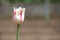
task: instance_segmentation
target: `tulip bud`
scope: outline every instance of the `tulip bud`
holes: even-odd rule
[[[16,8],[14,7],[13,19],[14,20],[18,23],[20,23],[24,21],[25,13],[25,8],[19,7],[20,8]]]

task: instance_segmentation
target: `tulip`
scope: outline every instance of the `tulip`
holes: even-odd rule
[[[25,8],[19,7],[20,8],[15,8],[14,6],[14,12],[13,19],[18,23],[22,23],[24,21],[25,13]]]
[[[20,25],[23,23],[25,15],[25,8],[19,7],[20,8],[16,8],[14,7],[13,19],[14,21],[18,23],[17,25],[17,29],[16,40],[18,40],[19,33],[20,29]]]

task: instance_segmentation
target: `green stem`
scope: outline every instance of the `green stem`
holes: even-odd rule
[[[18,40],[20,28],[20,25],[18,23],[17,28],[16,40]]]

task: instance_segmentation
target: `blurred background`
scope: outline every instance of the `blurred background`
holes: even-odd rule
[[[12,20],[13,12],[13,7],[18,7],[16,8],[21,7],[25,7],[26,8],[25,19],[24,23],[21,25],[21,29],[19,37],[19,40],[60,40],[60,0],[0,0],[0,40],[16,40],[16,35],[17,27],[17,23]]]

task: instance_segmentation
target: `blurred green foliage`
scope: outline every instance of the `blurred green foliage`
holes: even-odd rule
[[[25,0],[25,3],[43,3],[45,1],[43,0]]]
[[[9,0],[10,4],[11,3],[23,2],[25,0]]]
[[[35,0],[35,3],[44,3],[44,0]]]
[[[45,0],[9,0],[10,3],[21,3],[19,2],[26,3],[44,3]],[[50,0],[50,3],[60,3],[60,0]],[[0,0],[1,2],[5,2],[7,0]]]
[[[10,3],[22,2],[23,3],[43,3],[45,1],[43,0],[9,0]]]
[[[60,3],[60,0],[50,0],[51,3]]]

